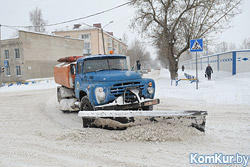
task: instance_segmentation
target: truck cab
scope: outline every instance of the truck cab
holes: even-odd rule
[[[76,68],[75,83],[74,90],[76,98],[82,103],[83,97],[89,104],[87,105],[88,109],[114,109],[118,110],[129,109],[140,109],[152,110],[152,105],[160,103],[158,99],[154,101],[149,102],[149,99],[154,99],[155,89],[155,84],[154,80],[142,78],[139,73],[133,71],[129,71],[126,56],[120,55],[96,55],[92,56],[88,56],[79,58],[76,63]],[[147,101],[149,105],[144,105],[145,100]],[[80,110],[85,110],[82,106]]]

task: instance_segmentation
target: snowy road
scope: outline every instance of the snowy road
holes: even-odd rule
[[[250,155],[250,113],[248,105],[218,105],[202,102],[197,102],[189,100],[181,101],[179,99],[167,98],[161,99],[161,104],[156,109],[168,109],[179,110],[196,109],[207,110],[209,114],[207,121],[206,131],[205,135],[193,129],[179,126],[163,125],[146,126],[129,129],[125,131],[110,131],[98,129],[82,129],[81,120],[76,113],[64,114],[58,110],[58,104],[56,100],[56,89],[47,89],[43,90],[29,90],[25,91],[0,94],[0,167],[33,167],[35,166],[40,167],[49,166],[53,167],[84,166],[105,166],[109,167],[126,166],[143,166],[147,167],[174,166],[189,166],[189,153],[207,154],[222,153],[230,155],[238,153],[248,155]]]

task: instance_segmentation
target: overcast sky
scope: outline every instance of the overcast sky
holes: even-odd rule
[[[29,12],[33,10],[37,7],[42,9],[43,18],[50,24],[56,23],[73,19],[82,17],[106,10],[119,5],[127,2],[127,0],[70,0],[72,1],[64,0],[21,0],[23,1],[15,0],[0,0],[0,24],[5,25],[22,25],[26,26],[30,25],[29,18]],[[47,31],[53,31],[56,29],[71,27],[75,24],[80,23],[86,23],[91,25],[95,23],[100,23],[103,25],[105,25],[111,21],[115,21],[113,23],[105,27],[105,30],[114,32],[115,37],[122,38],[123,33],[126,33],[131,41],[136,38],[141,38],[138,34],[129,28],[130,22],[134,15],[134,9],[129,6],[124,6],[122,7],[103,14],[74,22],[69,23],[51,27],[46,27]],[[232,25],[234,27],[226,31],[221,34],[219,34],[215,37],[216,41],[213,43],[217,44],[223,41],[235,43],[238,47],[242,43],[245,38],[250,38],[250,0],[244,0],[243,9],[243,13],[234,18]],[[2,27],[1,34],[3,39],[7,39],[12,36],[14,31],[8,28]],[[154,50],[148,46],[151,54],[154,54]]]

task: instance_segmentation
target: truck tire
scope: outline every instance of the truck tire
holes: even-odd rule
[[[149,111],[153,111],[153,105],[149,106],[142,107],[142,110]]]
[[[88,97],[86,96],[85,96],[81,99],[80,110],[81,111],[91,111],[95,110],[93,105],[91,103]],[[84,128],[93,127],[95,127],[92,123],[96,120],[92,118],[86,118],[82,117],[83,125]]]
[[[60,90],[61,88],[61,86],[58,86],[57,89],[57,99],[60,104],[61,99],[62,99]]]
[[[87,96],[85,96],[81,99],[80,110],[83,111],[93,111],[94,109],[94,108],[89,99]]]

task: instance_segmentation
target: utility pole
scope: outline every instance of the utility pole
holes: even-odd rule
[[[102,36],[103,46],[104,56],[106,54],[105,49],[104,35],[103,29],[110,24],[114,22],[115,21],[110,21],[109,23],[104,26],[103,27],[102,29],[101,27]]]
[[[103,28],[101,28],[102,36],[103,46],[104,56],[106,53],[105,52],[105,48],[104,37]]]

